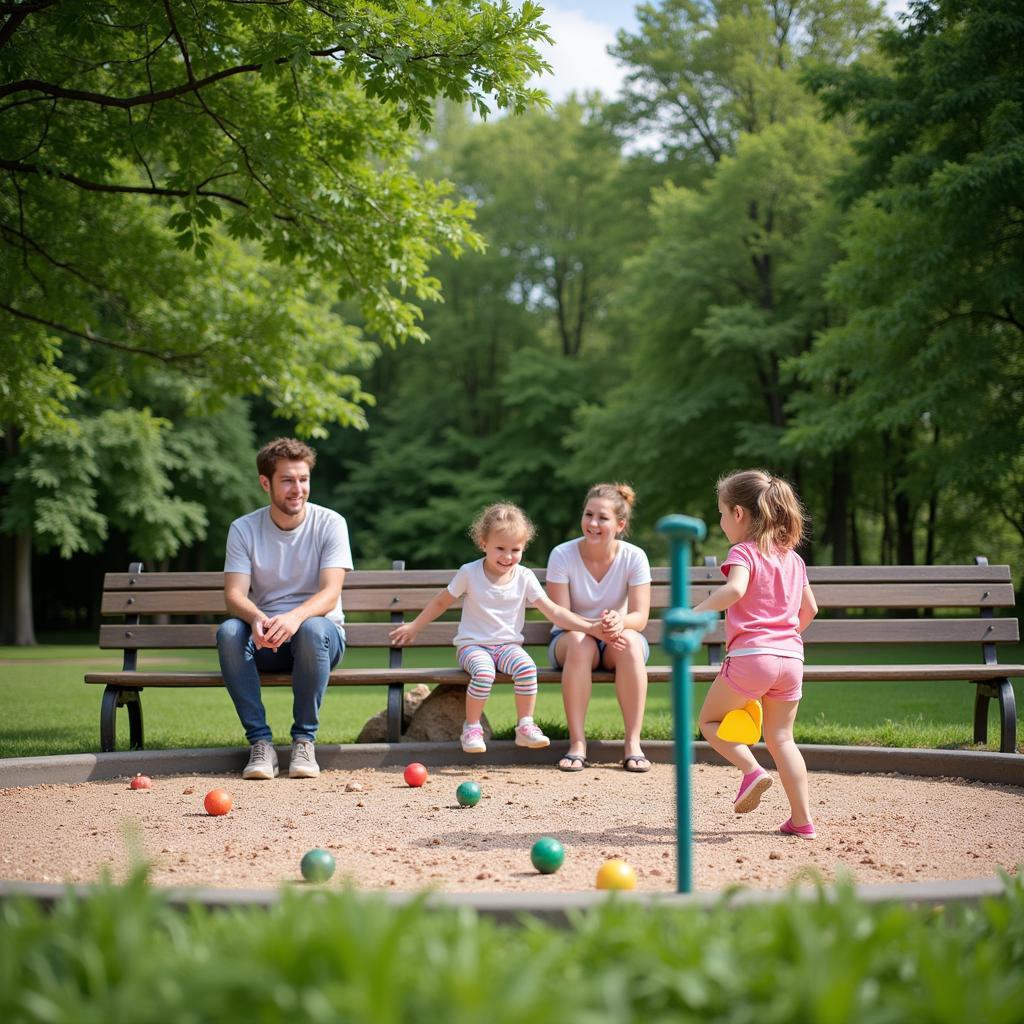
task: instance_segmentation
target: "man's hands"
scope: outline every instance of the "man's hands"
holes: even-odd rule
[[[261,612],[251,623],[253,641],[257,649],[268,648],[276,652],[279,647],[291,640],[305,619],[294,610],[267,619]]]

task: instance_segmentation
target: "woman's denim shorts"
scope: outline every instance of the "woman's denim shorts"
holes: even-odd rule
[[[563,667],[557,662],[555,650],[558,639],[566,630],[554,626],[548,648],[549,667],[557,669]],[[643,647],[643,658],[645,665],[650,655],[650,648],[648,640],[644,635],[640,634]],[[605,641],[597,640],[599,655],[599,665],[604,665],[604,653],[607,645]]]

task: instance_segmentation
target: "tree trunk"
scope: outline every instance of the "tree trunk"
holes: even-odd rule
[[[848,565],[847,524],[852,516],[849,506],[850,488],[851,484],[848,453],[844,451],[836,455],[833,460],[831,490],[825,528],[824,543],[831,545],[833,565]]]
[[[0,645],[13,645],[15,631],[14,622],[15,595],[13,566],[15,561],[15,542],[12,534],[0,534],[0,566],[3,570],[0,574]]]
[[[855,503],[851,502],[849,512],[850,540],[853,560],[852,564],[857,565],[863,565],[863,553],[856,511]]]
[[[929,496],[927,511],[927,519],[925,564],[932,565],[935,559],[937,512],[938,496],[937,490],[933,489]]]
[[[900,489],[895,492],[894,499],[894,506],[896,514],[896,546],[897,564],[904,565],[914,565],[913,511],[908,496]]]
[[[15,535],[14,542],[13,629],[13,645],[18,646],[34,646],[36,642],[34,631],[32,599],[32,551],[31,534],[26,532]]]

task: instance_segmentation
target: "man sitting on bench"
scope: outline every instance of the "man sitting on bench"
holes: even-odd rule
[[[265,444],[256,457],[260,483],[269,496],[269,505],[233,521],[227,540],[224,592],[229,617],[217,630],[217,647],[223,678],[252,748],[243,774],[244,779],[270,779],[278,775],[278,761],[260,692],[260,672],[291,672],[293,697],[292,745],[288,776],[305,779],[320,774],[313,747],[319,724],[319,710],[332,668],[342,659],[345,646],[341,593],[346,571],[353,569],[346,520],[335,511],[309,502],[310,476],[315,463],[315,451],[297,439],[281,438]]]

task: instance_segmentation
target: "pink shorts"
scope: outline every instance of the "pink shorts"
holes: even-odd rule
[[[803,663],[800,659],[766,654],[727,657],[719,673],[730,688],[751,700],[756,700],[764,697],[788,701],[799,701],[802,696]]]

